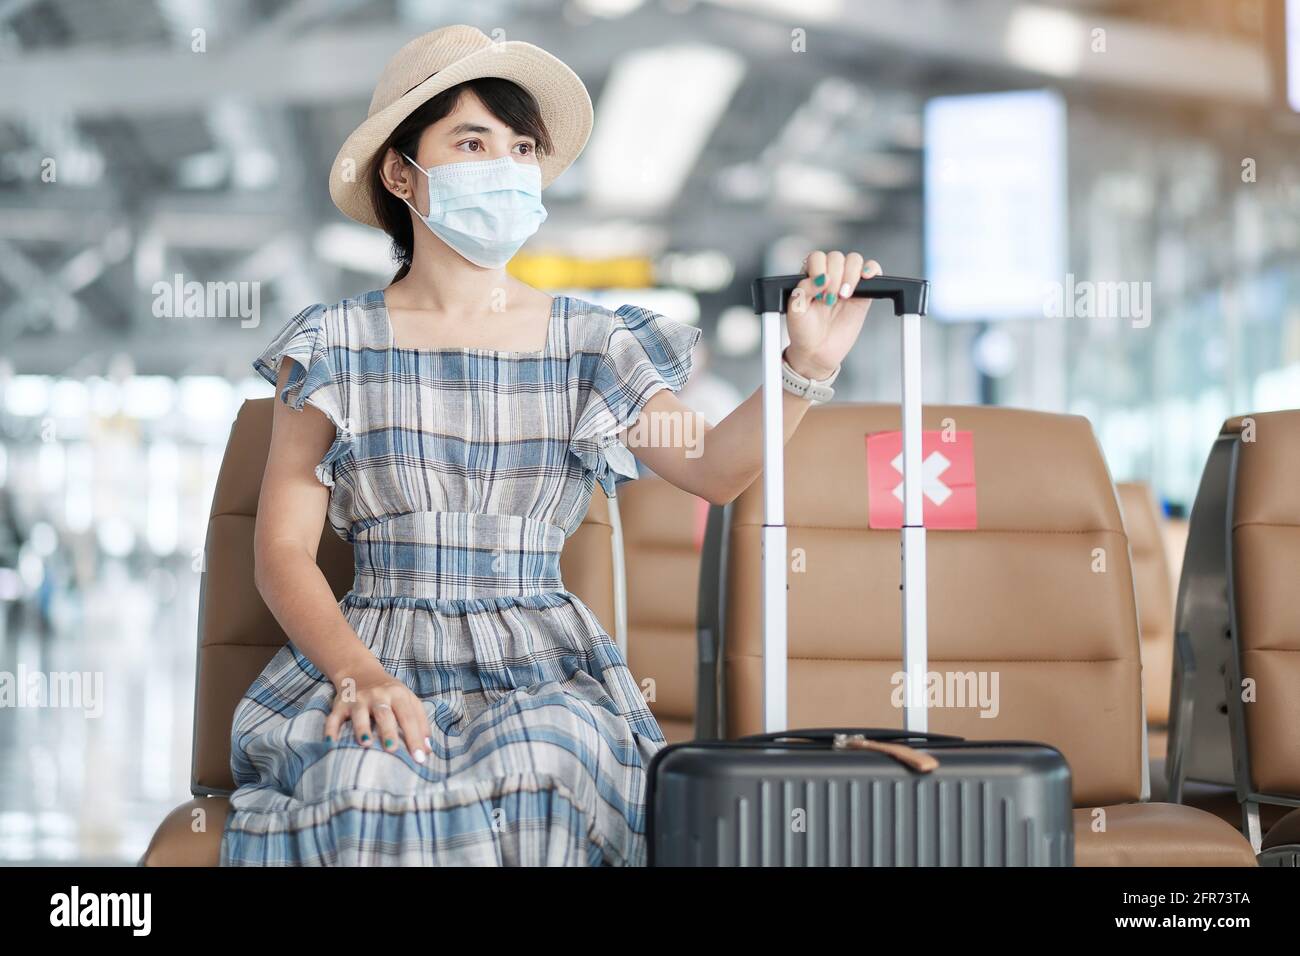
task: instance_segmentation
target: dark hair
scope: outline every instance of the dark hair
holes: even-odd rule
[[[413,250],[412,223],[408,206],[385,188],[381,175],[383,158],[389,148],[414,156],[421,136],[426,129],[451,113],[466,91],[472,91],[492,115],[516,132],[533,138],[540,153],[551,154],[553,145],[535,98],[527,91],[512,81],[496,77],[484,77],[458,84],[436,95],[416,109],[400,123],[372,158],[368,174],[373,210],[381,227],[391,238],[393,258],[400,266],[392,281],[397,281],[409,272]]]

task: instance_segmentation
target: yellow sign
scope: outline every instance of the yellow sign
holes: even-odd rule
[[[602,288],[648,288],[654,285],[653,264],[648,258],[631,256],[605,259],[588,259],[557,255],[531,255],[521,252],[511,260],[507,267],[507,272],[520,280],[540,289],[571,288],[597,289]]]

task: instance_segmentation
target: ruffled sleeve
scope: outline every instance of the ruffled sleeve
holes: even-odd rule
[[[701,336],[701,330],[640,307],[624,305],[615,310],[613,321],[570,440],[570,449],[586,469],[592,472],[607,495],[613,494],[617,483],[638,477],[635,458],[619,437],[622,430],[634,424],[647,401],[661,389],[680,390],[688,379],[692,364],[692,351]]]
[[[253,360],[252,367],[275,387],[283,361],[290,358],[292,364],[287,383],[279,392],[278,399],[298,411],[308,403],[320,410],[335,426],[335,440],[315,469],[316,477],[327,487],[333,488],[335,463],[349,450],[353,437],[349,424],[346,391],[335,367],[336,359],[331,353],[325,326],[327,307],[317,303],[296,315],[278,331],[264,351]]]

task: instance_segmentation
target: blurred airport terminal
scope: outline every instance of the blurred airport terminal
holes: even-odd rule
[[[411,37],[449,23],[471,23],[495,38],[528,40],[556,54],[582,76],[595,102],[595,130],[580,160],[544,193],[549,219],[508,268],[528,284],[609,304],[635,303],[702,327],[705,352],[686,396],[716,421],[759,384],[759,327],[748,300],[753,277],[795,272],[808,249],[862,250],[890,272],[932,281],[931,317],[924,326],[926,402],[1009,406],[1082,415],[1090,421],[1116,483],[1140,483],[1159,505],[1172,603],[1185,523],[1211,444],[1229,415],[1300,407],[1300,12],[1262,0],[0,0],[0,670],[19,689],[28,675],[85,674],[77,708],[0,695],[0,862],[135,862],[164,815],[189,795],[200,574],[216,476],[239,404],[272,394],[249,364],[286,319],[307,306],[386,286],[394,270],[383,235],[345,219],[330,202],[326,175],[342,140],[361,118],[384,62]],[[881,305],[837,383],[837,401],[898,401],[898,327]]]

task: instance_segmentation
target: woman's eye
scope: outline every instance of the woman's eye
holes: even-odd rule
[[[523,154],[526,155],[532,150],[531,144],[526,143],[517,144],[523,149]]]

